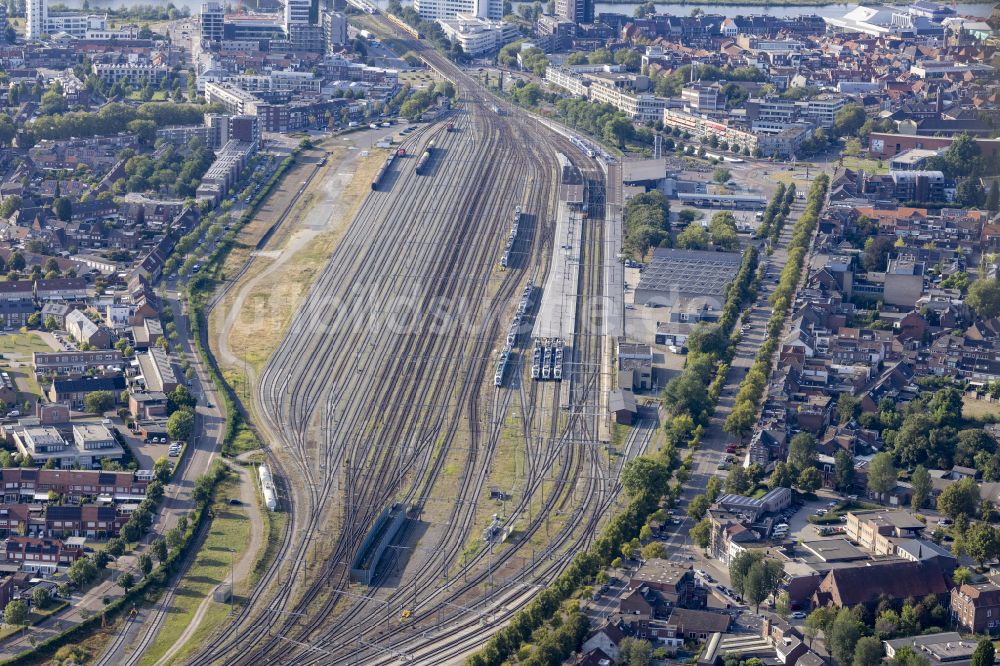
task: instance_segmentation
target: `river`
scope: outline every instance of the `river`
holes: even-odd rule
[[[695,9],[700,9],[706,13],[730,16],[757,14],[765,14],[782,17],[806,14],[816,14],[822,16],[831,16],[842,15],[856,5],[850,4],[835,4],[794,6],[784,5],[778,6],[756,5],[722,5],[699,3],[686,4],[666,3],[656,3],[657,10],[659,14],[688,15]],[[991,14],[993,2],[975,4],[963,3],[953,6],[959,15],[987,17]],[[639,2],[620,3],[597,2],[595,6],[596,13],[616,13],[632,15]],[[95,9],[103,7],[118,8],[137,3],[123,0],[89,0],[89,6]],[[173,0],[173,4],[178,7],[188,7],[194,14],[199,11],[201,0]],[[73,8],[79,8],[82,0],[52,0]],[[140,4],[167,5],[166,0],[139,0]],[[376,4],[384,8],[388,0],[376,0]],[[410,4],[410,0],[404,0],[404,4]]]

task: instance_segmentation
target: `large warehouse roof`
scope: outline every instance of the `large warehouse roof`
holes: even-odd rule
[[[644,269],[637,289],[687,295],[722,296],[727,284],[733,280],[739,268],[742,258],[741,253],[655,248],[652,263]]]

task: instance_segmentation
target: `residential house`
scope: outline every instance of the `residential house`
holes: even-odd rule
[[[125,378],[119,375],[106,377],[54,380],[47,392],[49,400],[53,402],[61,402],[69,404],[72,409],[83,410],[85,396],[94,391],[111,391],[117,403],[122,390],[126,388]]]
[[[80,310],[74,310],[66,315],[66,330],[79,344],[86,344],[99,349],[105,349],[111,347],[112,335],[109,329],[101,324],[97,324],[92,321]]]
[[[21,565],[22,569],[32,572],[53,573],[60,567],[67,567],[85,554],[82,548],[69,548],[61,539],[55,539],[15,536],[7,539],[5,547],[5,557],[7,561]]]
[[[34,283],[28,280],[17,280],[0,282],[0,324],[7,327],[16,328],[26,325],[28,317],[37,311],[34,298]]]
[[[0,487],[3,493],[3,503],[7,505],[43,501],[47,501],[50,492],[62,496],[64,501],[79,503],[102,498],[107,501],[122,502],[140,501],[145,498],[147,487],[151,479],[141,472],[90,470],[69,470],[26,468],[2,468],[0,472]]]
[[[87,282],[82,278],[54,278],[54,279],[37,280],[35,287],[37,300],[43,303],[50,302],[85,302],[88,296]]]
[[[977,583],[965,583],[951,590],[950,606],[951,616],[956,625],[966,631],[981,634],[995,634],[1000,632],[1000,586],[992,581]]]
[[[732,618],[729,613],[681,608],[674,608],[667,622],[670,637],[685,640],[692,640],[698,642],[703,642],[714,633],[728,633]]]

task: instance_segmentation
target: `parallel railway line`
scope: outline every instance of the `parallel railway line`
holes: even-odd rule
[[[514,388],[486,389],[492,355],[483,352],[503,337],[504,314],[528,277],[543,268],[542,248],[551,243],[556,180],[555,149],[586,162],[564,137],[539,133],[536,125],[495,115],[470,80],[434,53],[424,53],[434,67],[457,78],[464,97],[454,118],[459,132],[436,135],[436,148],[442,151],[421,177],[409,173],[412,160],[398,161],[379,192],[369,197],[308,296],[289,333],[262,374],[256,399],[266,432],[283,442],[284,455],[269,454],[280,477],[302,481],[286,488],[284,502],[291,513],[277,556],[234,619],[199,650],[190,663],[382,663],[416,653],[425,664],[458,657],[529,600],[531,587],[552,579],[566,566],[572,553],[587,545],[617,495],[620,466],[646,443],[634,437],[616,466],[606,465],[597,442],[596,396],[600,386],[600,334],[589,329],[599,312],[588,296],[601,294],[601,225],[588,222],[574,359],[568,381],[571,410],[560,428],[558,387],[533,384],[527,390],[517,377]],[[404,584],[380,597],[350,588],[348,562],[380,509],[395,500],[432,513],[434,490],[457,472],[456,496],[437,532],[426,535],[436,546],[428,557],[413,550]],[[478,505],[499,445],[508,408],[517,401],[524,423],[523,487],[506,520],[523,527],[517,543],[493,553],[488,545],[465,558],[464,579],[449,577],[476,526]],[[530,252],[496,284],[492,273],[508,215],[515,204],[536,215]],[[357,315],[397,311],[399,293],[406,293],[413,312],[428,313],[443,301],[465,303],[470,324],[442,334],[424,317],[365,326]],[[550,514],[567,517],[528,566],[522,545],[548,531]],[[444,625],[454,637],[425,644]],[[455,452],[465,452],[461,469],[454,469]],[[410,202],[409,219],[399,211],[400,202]],[[405,607],[409,617],[395,621]]]

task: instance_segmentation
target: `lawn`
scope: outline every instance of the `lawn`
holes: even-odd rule
[[[859,170],[863,169],[866,173],[878,175],[887,174],[889,170],[888,164],[881,160],[863,159],[865,158],[844,156],[843,159],[843,165],[844,169]]]
[[[146,665],[156,663],[177,641],[191,621],[194,614],[205,597],[210,594],[219,583],[229,580],[231,557],[240,558],[239,547],[250,542],[250,521],[243,507],[228,505],[228,499],[240,495],[236,480],[227,480],[218,487],[213,509],[215,515],[206,539],[187,573],[178,586],[170,609],[159,635],[140,663]],[[177,662],[224,619],[229,610],[229,605],[212,602],[204,616],[198,630],[194,633],[186,646],[176,653],[172,661]],[[230,548],[237,548],[235,555],[230,553]]]
[[[40,337],[34,333],[12,333],[0,335],[0,353],[7,355],[12,355],[23,357],[28,360],[33,352],[50,352],[54,350]]]
[[[996,417],[1000,416],[1000,402],[992,402],[985,400],[978,400],[966,397],[963,397],[963,402],[962,413],[963,417],[968,418]]]

